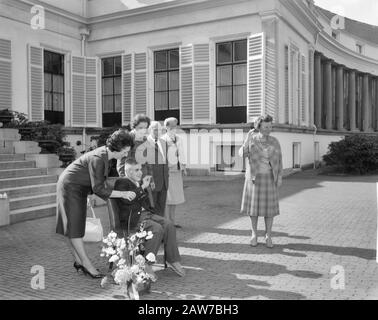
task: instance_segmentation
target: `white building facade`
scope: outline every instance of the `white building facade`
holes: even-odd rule
[[[153,0],[135,1],[128,1],[112,0],[31,1],[17,0],[0,0],[0,109],[9,108],[27,114],[31,120],[46,120],[64,125],[72,146],[78,140],[88,145],[90,137],[97,134],[102,128],[128,124],[137,113],[145,113],[152,119],[161,121],[170,116],[178,118],[182,129],[192,133],[191,138],[201,143],[188,144],[188,154],[194,156],[188,167],[205,172],[229,170],[238,171],[243,169],[242,160],[238,158],[237,151],[255,118],[262,114],[272,114],[275,123],[273,135],[279,139],[283,148],[284,168],[302,167],[320,160],[327,151],[329,143],[354,132],[373,133],[378,131],[378,41],[373,35],[375,27],[348,20],[335,20],[333,14],[314,6],[311,0],[177,0],[154,4]],[[208,152],[203,158],[195,156]]]

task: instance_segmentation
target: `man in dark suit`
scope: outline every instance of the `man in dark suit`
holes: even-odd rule
[[[140,184],[143,173],[141,165],[136,162],[135,159],[127,159],[125,163],[125,178],[118,179],[115,183],[114,190],[123,191],[130,191],[135,193],[135,199],[130,201],[125,199],[116,199],[120,210],[120,219],[122,227],[135,231],[139,229],[142,223],[144,223],[146,231],[152,231],[153,238],[145,242],[145,255],[152,253],[156,256],[161,243],[163,240],[167,266],[168,266],[180,276],[184,276],[185,272],[180,263],[181,258],[178,249],[176,235],[176,230],[173,224],[168,220],[154,213],[154,208],[151,207],[147,191],[145,190],[149,187],[151,176],[145,176]],[[149,265],[148,271],[156,280],[156,277]]]
[[[168,146],[166,141],[160,138],[162,135],[160,122],[152,121],[150,127],[150,133],[145,143],[145,147],[147,152],[146,159],[146,170],[147,175],[151,175],[153,177],[152,184],[155,213],[163,217],[165,213],[169,177],[168,166]],[[138,160],[138,153],[136,157]]]

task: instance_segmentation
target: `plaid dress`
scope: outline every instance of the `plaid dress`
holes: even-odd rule
[[[274,137],[269,137],[268,141],[269,147],[269,152],[268,156],[270,165],[273,170],[260,172],[260,164],[264,155],[261,147],[259,147],[258,139],[256,135],[249,135],[243,146],[243,154],[248,157],[246,176],[243,193],[241,207],[241,213],[254,217],[263,217],[272,218],[279,215],[279,198],[277,184],[278,179],[282,174],[282,156],[278,141]]]

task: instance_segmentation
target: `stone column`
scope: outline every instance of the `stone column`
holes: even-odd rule
[[[326,60],[325,63],[324,78],[325,86],[325,93],[324,91],[325,99],[326,121],[326,128],[327,130],[331,130],[333,129],[332,120],[332,108],[333,104],[332,95],[332,64],[331,60]]]
[[[358,131],[356,127],[356,72],[352,69],[349,73],[349,99],[348,103],[349,107],[349,127],[350,131],[354,132]]]
[[[337,121],[336,126],[337,126],[337,130],[342,131],[344,131],[344,78],[344,67],[339,65],[337,68],[336,90],[336,117]]]
[[[375,101],[375,131],[378,131],[378,78],[376,78],[375,81],[375,92],[376,96]]]
[[[314,67],[314,121],[315,125],[319,128],[321,128],[322,118],[321,120],[322,114],[322,78],[321,80],[322,72],[321,55],[319,54],[315,54]]]
[[[365,132],[369,132],[371,128],[370,121],[371,123],[371,105],[370,100],[371,102],[369,91],[370,93],[369,86],[369,75],[364,73],[363,78],[363,83],[362,104],[362,111],[363,127],[363,131]]]

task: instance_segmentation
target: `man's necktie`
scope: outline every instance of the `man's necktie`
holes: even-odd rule
[[[159,151],[158,140],[159,139],[155,138],[155,164],[159,164]]]

